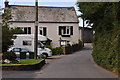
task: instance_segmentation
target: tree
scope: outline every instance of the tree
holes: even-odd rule
[[[5,8],[4,11],[4,13],[2,15],[2,24],[1,22],[2,26],[2,52],[6,52],[9,47],[12,43],[12,40],[11,40],[13,36],[13,34],[9,28],[9,24],[8,26],[9,20],[10,20],[12,16],[11,15],[11,10],[9,8]]]
[[[2,15],[1,17],[2,12],[2,8],[0,6],[0,54],[2,52],[1,48],[2,50],[2,30],[1,32],[2,28],[2,24],[1,21]]]
[[[12,33],[15,34],[24,34],[24,30],[23,32],[22,28],[18,27],[11,29]]]
[[[117,27],[115,26],[117,23],[117,21],[119,14],[120,16],[119,12],[117,15],[118,7],[119,3],[113,2],[103,2],[105,3],[99,2],[93,2],[89,3],[85,2],[85,3],[78,2],[77,4],[79,8],[79,12],[80,11],[84,14],[81,16],[88,20],[88,23],[94,23],[93,27],[95,30],[99,30],[97,32],[101,31],[102,30],[111,30],[112,27]],[[100,29],[97,29],[98,28]]]
[[[80,10],[83,14],[80,16],[86,19],[86,21],[87,19],[89,24],[93,23],[93,26],[92,26],[95,32],[94,37],[93,50],[93,54],[92,54],[94,59],[96,63],[102,66],[107,69],[117,73],[120,75],[120,46],[119,48],[120,44],[120,2],[93,2],[89,3],[85,2],[85,3],[78,2],[77,4],[79,8],[79,12]]]

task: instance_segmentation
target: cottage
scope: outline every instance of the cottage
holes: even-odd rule
[[[39,23],[38,28],[38,34],[41,35],[45,36],[49,39],[52,40],[51,44],[53,47],[57,47],[61,45],[71,44],[76,43],[81,39],[80,34],[79,27],[78,23],[79,23],[74,7],[53,7],[43,6],[39,6],[38,9],[38,19]],[[10,8],[11,10],[12,15],[12,19],[10,21],[10,26],[11,28],[16,27],[20,27],[24,30],[25,34],[29,35],[30,34],[34,34],[35,32],[35,6],[31,6],[15,5],[11,5],[7,4],[10,2],[6,1],[5,4],[5,6]]]

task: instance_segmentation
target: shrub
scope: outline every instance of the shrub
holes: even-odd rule
[[[120,29],[116,30],[114,32],[114,30],[110,32],[104,32],[104,35],[101,35],[101,33],[95,35],[96,38],[97,36],[97,39],[95,39],[93,47],[93,54],[92,54],[94,59],[96,63],[107,69],[120,74],[120,67],[117,66],[120,66],[120,55],[119,50],[120,52],[120,46],[119,48],[120,44],[120,40],[119,42],[120,38],[120,32],[118,30]]]
[[[52,46],[48,45],[46,45],[46,47],[52,50]]]
[[[20,59],[26,59],[26,52],[20,52]]]
[[[4,52],[2,56],[2,60],[3,62],[1,63],[4,63],[5,58],[6,59],[10,60],[10,63],[18,63],[20,62],[16,60],[17,56],[16,57],[15,53],[11,52]]]
[[[34,59],[34,52],[29,52],[29,59]]]
[[[55,47],[57,48],[52,48],[53,55],[59,55],[63,54],[63,52],[62,47]]]
[[[65,46],[64,46],[53,48],[49,45],[46,45],[46,47],[51,49],[53,53],[53,55],[59,55],[64,53],[67,54],[71,54],[73,52],[80,50],[83,46],[82,47],[82,43],[83,42],[79,41],[80,42],[72,45],[68,44]]]
[[[53,48],[52,46],[48,45],[46,45],[46,47],[52,50],[53,55],[59,55],[63,54],[63,52],[62,47],[57,47]]]
[[[2,59],[5,60],[5,59],[14,60],[17,58],[15,54],[16,53],[10,52],[4,52],[2,56]]]
[[[78,42],[80,48],[83,48],[83,44],[82,41],[79,40],[79,44]]]

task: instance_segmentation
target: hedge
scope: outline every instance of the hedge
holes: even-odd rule
[[[120,64],[120,29],[114,29],[108,32],[107,31],[105,32],[101,31],[101,33],[96,33],[94,37],[95,37],[93,47],[93,54],[92,54],[95,61],[98,65],[100,65],[105,68],[113,72],[118,73],[119,76],[120,74],[120,66],[119,68]]]
[[[83,46],[82,47],[82,43],[83,42],[79,41],[80,42],[72,45],[69,44],[65,46],[62,46],[53,48],[49,45],[46,45],[46,47],[52,50],[53,55],[57,55],[66,54],[70,54],[76,51],[79,51]]]
[[[81,40],[78,44],[68,45],[64,47],[66,49],[63,49],[64,51],[63,50],[64,54],[70,54],[74,52],[79,51],[83,46]]]

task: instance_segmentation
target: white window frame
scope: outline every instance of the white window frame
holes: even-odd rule
[[[39,27],[38,31],[39,29],[38,33],[39,32],[40,35],[42,35],[44,34],[43,28],[45,27]],[[40,34],[40,30],[41,32],[42,30],[42,34]]]
[[[48,29],[46,28],[48,27],[39,27],[38,32],[39,35],[47,36],[43,34],[48,34],[47,33],[47,30],[46,33],[44,33],[44,28]],[[41,35],[40,32],[40,31],[42,31]]]
[[[25,28],[27,28],[27,33],[24,34],[29,34],[29,30],[28,29],[32,27],[22,27],[21,27],[24,32],[25,30]],[[31,30],[30,33],[31,35]]]
[[[71,26],[64,26],[65,28],[65,32],[64,34],[64,29],[61,29],[62,32],[60,33],[63,35],[70,35],[71,33]],[[68,31],[67,30],[69,30],[69,34]]]

